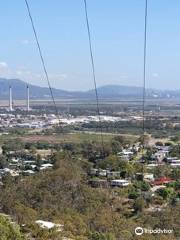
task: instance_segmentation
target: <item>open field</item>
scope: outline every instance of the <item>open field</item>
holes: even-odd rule
[[[75,143],[79,143],[87,141],[92,141],[101,142],[101,137],[99,132],[75,132],[71,133],[51,135],[38,135],[26,133],[23,136],[14,134],[4,135],[0,136],[0,145],[1,145],[6,141],[16,139],[21,139],[22,141],[29,142],[38,142],[59,143],[70,142]],[[116,136],[123,136],[128,139],[129,139],[133,142],[137,140],[140,136],[141,135],[125,134],[117,134],[107,133],[103,133],[103,141],[108,143],[109,142]],[[164,143],[169,141],[169,138],[155,138],[151,137],[150,140],[149,144],[153,146],[156,142],[160,141]]]
[[[32,142],[42,141],[43,142],[54,143],[71,142],[78,143],[86,141],[95,141],[100,142],[101,140],[100,133],[94,133],[90,132],[92,133],[76,133],[53,135],[27,135],[19,138],[23,140],[23,141]],[[103,138],[104,142],[110,142],[113,137],[115,136],[114,134],[104,133],[103,134]],[[138,138],[138,136],[130,135],[126,135],[126,134],[122,136],[124,136],[126,137],[134,140]]]

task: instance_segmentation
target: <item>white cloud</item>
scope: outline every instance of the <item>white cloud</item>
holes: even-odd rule
[[[21,41],[21,44],[24,45],[29,45],[30,41],[27,39],[25,39]]]
[[[5,62],[0,62],[0,68],[8,68],[8,64]]]
[[[59,74],[55,73],[50,73],[49,76],[51,79],[66,79],[68,77],[66,73],[60,73],[62,74],[58,73]]]
[[[154,73],[153,72],[152,77],[157,78],[159,77],[159,74],[158,73]]]
[[[64,74],[60,74],[60,78],[61,77],[65,79],[68,77],[67,74],[63,73]]]
[[[27,78],[32,79],[34,79],[39,78],[39,74],[31,72],[30,70],[23,68],[19,68],[21,69],[17,69],[14,73],[14,76],[18,76],[18,77],[23,79],[21,80],[25,79],[29,79]]]
[[[122,75],[121,74],[120,79],[127,79],[129,77],[126,75]]]
[[[18,78],[27,82],[34,84],[39,84],[43,86],[47,86],[47,83],[43,72],[35,72],[25,67],[20,66],[22,67],[14,68],[15,67],[10,68],[6,62],[2,61],[0,63],[0,77],[3,77],[9,79],[14,78]],[[49,78],[51,82],[51,84],[55,87],[57,82],[62,82],[67,80],[68,76],[66,73],[49,73]]]
[[[17,70],[16,73],[16,74],[20,76],[24,73],[20,70]]]

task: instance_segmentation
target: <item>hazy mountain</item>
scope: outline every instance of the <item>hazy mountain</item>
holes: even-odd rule
[[[12,88],[13,99],[24,99],[26,96],[26,91],[27,83],[21,80],[17,79],[6,79],[0,78],[0,98],[3,99],[7,99],[9,96],[9,86],[13,87]],[[49,88],[36,86],[35,85],[27,84],[29,85],[30,93],[30,97],[34,99],[49,98],[50,98],[50,92]],[[52,90],[55,97],[71,97],[71,93],[70,92],[57,89],[55,89],[53,88]]]
[[[109,97],[116,96],[114,97],[129,96],[141,96],[142,94],[142,88],[140,87],[129,86],[113,85],[106,85],[98,88],[98,93],[100,97]],[[89,93],[93,93],[94,91],[95,90],[91,90],[87,92]]]
[[[136,97],[141,98],[142,96],[142,87],[127,86],[115,85],[106,85],[98,88],[98,94],[100,98],[112,98],[110,99],[117,98],[124,98],[126,97],[131,98]],[[24,99],[26,96],[26,89],[27,83],[21,80],[17,79],[8,79],[0,78],[0,99],[8,99],[9,95],[9,86],[13,87],[12,88],[13,98],[16,99]],[[67,91],[53,88],[52,90],[55,98],[69,98],[73,99],[86,98],[94,98],[95,94],[94,90],[84,91]],[[150,98],[167,98],[180,97],[180,90],[173,91],[169,90],[163,90],[147,89],[146,92],[146,96]],[[37,86],[29,84],[30,94],[31,99],[48,99],[51,97],[49,88]]]

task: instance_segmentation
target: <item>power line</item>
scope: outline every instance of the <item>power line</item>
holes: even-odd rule
[[[89,47],[91,63],[92,71],[93,80],[94,84],[94,88],[96,99],[96,104],[98,117],[99,121],[100,129],[101,138],[102,150],[103,156],[105,152],[104,149],[104,145],[103,134],[101,118],[100,114],[99,99],[97,87],[96,77],[95,68],[93,52],[92,47],[92,43],[90,27],[89,22],[88,11],[87,2],[88,1],[84,0],[84,6],[85,14],[86,24],[88,36]]]
[[[142,105],[143,121],[143,136],[145,133],[145,108],[146,92],[146,61],[147,57],[146,59],[147,51],[147,23],[148,11],[147,13],[148,7],[148,0],[145,0],[145,10],[144,14],[145,12],[144,19],[144,40],[143,57],[143,101]]]
[[[143,53],[143,85],[142,102],[142,128],[143,132],[142,139],[142,159],[144,155],[145,141],[145,110],[146,92],[146,72],[147,48],[147,27],[148,9],[148,0],[145,0],[144,13],[144,36]]]
[[[25,2],[27,9],[29,17],[31,24],[35,39],[39,54],[43,69],[50,92],[52,100],[53,100],[54,107],[55,109],[56,115],[59,121],[59,125],[60,124],[60,120],[57,106],[55,100],[52,89],[48,73],[45,62],[40,44],[37,33],[34,22],[31,12],[30,6],[29,5],[28,0],[25,0]]]

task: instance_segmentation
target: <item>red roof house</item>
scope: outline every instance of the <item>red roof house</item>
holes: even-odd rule
[[[153,185],[160,185],[167,184],[171,182],[173,182],[173,180],[171,178],[167,177],[161,177],[159,178],[154,181],[153,180]]]

